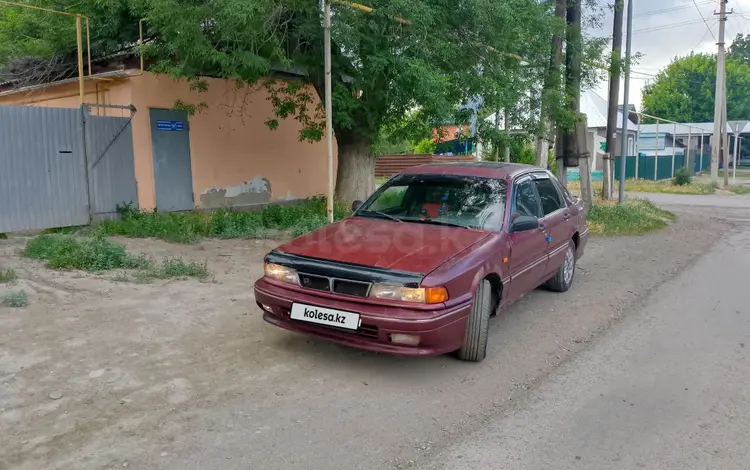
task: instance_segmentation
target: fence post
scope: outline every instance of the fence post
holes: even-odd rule
[[[655,152],[655,158],[654,165],[655,163],[654,174],[654,181],[658,181],[658,168],[659,146],[659,122],[660,122],[657,118],[656,127]]]
[[[636,139],[634,147],[635,151],[635,173],[634,175],[635,179],[639,179],[639,141],[640,137],[641,125],[642,115],[638,120],[637,128]]]
[[[700,149],[700,157],[699,168],[699,172],[702,173],[703,165],[704,144],[704,131],[701,127]]]
[[[670,176],[670,178],[674,178],[674,159],[675,153],[677,150],[677,141],[676,143],[677,135],[677,123],[674,123],[674,130],[672,133],[672,174],[668,176]],[[664,139],[665,144],[667,140],[668,139]]]
[[[692,126],[688,126],[688,148],[686,153],[685,154],[685,159],[684,163],[686,167],[690,169],[690,174],[693,174],[693,170],[695,167],[695,165],[692,165],[690,161],[690,146],[691,142],[693,139],[693,128]]]
[[[89,168],[88,154],[86,134],[87,106],[83,103],[79,105],[81,120],[81,134],[83,154],[84,171],[86,195],[86,200],[89,225],[92,221],[92,213],[90,189]]]

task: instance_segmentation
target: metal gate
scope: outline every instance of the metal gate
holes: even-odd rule
[[[78,109],[19,106],[0,106],[0,233],[82,225],[88,224],[93,217],[101,218],[116,212],[116,205],[137,200],[133,161],[132,136],[130,124],[134,110],[130,108],[130,117],[105,117],[92,115],[90,105],[85,105]]]

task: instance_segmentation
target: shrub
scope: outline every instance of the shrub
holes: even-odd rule
[[[676,171],[672,181],[673,185],[678,186],[683,186],[688,185],[692,183],[692,174],[689,168],[685,167],[681,167]]]
[[[16,291],[10,292],[3,297],[1,304],[4,306],[15,308],[22,308],[28,306],[28,298],[26,292],[22,291]]]

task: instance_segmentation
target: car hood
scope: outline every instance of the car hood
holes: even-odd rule
[[[408,222],[398,222],[382,219],[351,217],[342,221],[331,224],[294,240],[278,248],[282,252],[295,255],[408,272],[427,274],[452,257],[489,236],[490,232],[454,227]]]

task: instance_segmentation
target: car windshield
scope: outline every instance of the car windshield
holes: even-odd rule
[[[356,216],[379,218],[414,223],[427,223],[496,231],[502,228],[506,199],[506,182],[500,179],[446,175],[399,175],[389,181],[371,196],[357,211]]]

